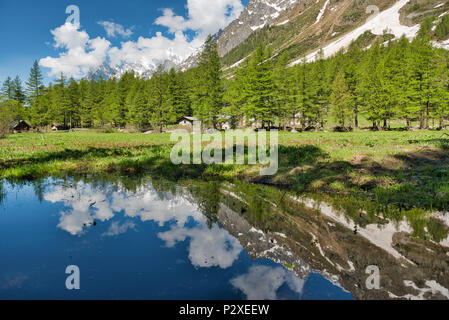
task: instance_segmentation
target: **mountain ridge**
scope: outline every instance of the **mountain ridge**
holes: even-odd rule
[[[398,39],[403,32],[410,40],[417,34],[421,22],[428,16],[443,17],[449,10],[449,2],[438,0],[276,0],[250,0],[238,18],[230,23],[226,28],[217,32],[213,37],[217,44],[218,53],[222,59],[224,72],[230,72],[249,56],[261,41],[273,51],[273,58],[285,52],[290,56],[290,65],[296,64],[305,59],[312,62],[319,50],[323,49],[325,58],[329,57],[365,35],[367,31],[371,42],[366,43],[366,47],[385,34],[389,34],[391,38]],[[160,65],[165,72],[173,68],[184,71],[196,66],[203,48],[199,47],[188,59],[181,59],[174,54],[168,59],[152,66],[137,63],[131,64],[127,63],[113,68],[105,63],[95,70],[89,72],[88,78],[99,78],[120,77],[126,72],[134,71],[140,77],[149,78]],[[435,42],[436,46],[449,49],[449,42]]]

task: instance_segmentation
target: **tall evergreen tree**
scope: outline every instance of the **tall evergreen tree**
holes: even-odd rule
[[[340,71],[337,75],[334,81],[332,89],[332,93],[330,99],[330,103],[332,108],[332,112],[338,124],[342,127],[346,127],[346,121],[351,119],[352,114],[352,110],[350,102],[351,100],[351,95],[344,76],[344,72]]]
[[[43,90],[42,85],[43,85],[42,81],[43,79],[41,71],[38,64],[37,60],[33,62],[33,66],[30,71],[30,75],[28,81],[26,82],[27,88],[27,99],[31,107],[33,107],[38,101],[39,96],[41,95],[41,91]]]
[[[260,121],[263,128],[267,123],[270,124],[274,122],[275,106],[275,88],[273,78],[273,67],[268,53],[261,42],[248,65],[248,69],[246,75],[247,104],[245,108],[245,113],[248,120],[253,118],[256,122]]]
[[[26,100],[26,96],[22,85],[22,82],[19,76],[16,76],[12,83],[12,89],[13,93],[12,99],[17,101],[22,104],[24,104]]]
[[[195,83],[196,87],[193,93],[194,96],[192,100],[195,114],[206,124],[211,124],[216,128],[218,117],[223,107],[223,95],[221,79],[221,66],[216,43],[211,36],[208,36],[204,46],[204,49],[200,57],[199,65],[197,69],[197,74]]]
[[[2,86],[1,92],[1,96],[2,94],[6,100],[13,100],[14,96],[14,90],[13,81],[10,76],[4,82]]]

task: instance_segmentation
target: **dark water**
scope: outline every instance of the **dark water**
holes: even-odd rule
[[[147,179],[138,183],[127,181],[116,182],[71,180],[66,181],[50,179],[33,184],[13,185],[3,182],[3,198],[0,208],[0,299],[293,299],[352,299],[352,295],[325,278],[311,266],[298,266],[293,254],[280,245],[261,230],[264,225],[269,230],[272,219],[267,216],[267,209],[254,200],[248,209],[223,209],[223,204],[238,206],[232,198],[220,196],[216,184],[180,185],[164,181]],[[66,268],[71,264],[80,268],[80,290],[70,291],[66,289]],[[287,237],[279,232],[278,241]],[[282,227],[282,222],[272,224]],[[251,212],[256,214],[244,217]]]

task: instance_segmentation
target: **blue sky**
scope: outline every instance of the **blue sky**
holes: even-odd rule
[[[5,77],[19,75],[25,82],[34,59],[39,61],[47,82],[52,80],[61,71],[77,78],[83,76],[87,69],[98,64],[104,60],[117,64],[128,62],[144,61],[145,65],[155,64],[173,55],[181,58],[188,54],[202,42],[208,33],[214,33],[238,16],[249,0],[174,0],[170,1],[156,0],[141,0],[111,1],[101,0],[89,1],[85,0],[67,1],[42,0],[38,1],[25,0],[21,1],[0,0],[0,39],[2,44],[0,51],[0,82],[5,81]],[[80,10],[80,27],[64,25],[68,16],[65,9],[70,5],[76,5]]]

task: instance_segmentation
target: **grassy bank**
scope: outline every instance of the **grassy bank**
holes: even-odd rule
[[[297,193],[313,194],[325,198],[329,196],[334,204],[379,211],[392,210],[436,210],[447,211],[449,206],[449,137],[442,132],[432,131],[406,132],[392,131],[391,132],[315,133],[281,133],[279,137],[280,146],[279,151],[280,164],[278,173],[272,177],[261,177],[257,166],[236,165],[220,166],[193,165],[175,166],[170,161],[171,142],[169,134],[137,134],[78,132],[42,134],[24,134],[12,135],[0,140],[0,176],[12,181],[29,180],[52,176],[77,174],[116,173],[123,175],[133,175],[147,172],[173,179],[204,177],[231,179],[238,178],[257,183],[268,184]]]

